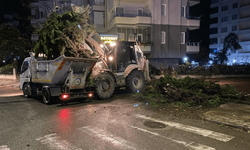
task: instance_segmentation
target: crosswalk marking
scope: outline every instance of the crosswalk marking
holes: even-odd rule
[[[135,146],[131,146],[133,145],[134,145],[134,144],[123,139],[119,137],[115,137],[115,136],[106,132],[105,131],[95,127],[84,126],[86,127],[79,128],[79,130],[85,133],[86,133],[91,136],[95,136],[107,142],[111,142],[113,144],[117,146],[124,147],[126,147],[128,149],[136,150]]]
[[[226,142],[227,142],[233,139],[234,137],[235,136],[228,135],[221,133],[216,132],[204,129],[190,126],[181,124],[179,123],[171,122],[167,121],[163,121],[149,117],[142,115],[139,114],[135,115],[136,117],[145,119],[154,121],[159,122],[165,124],[169,126],[175,127],[175,128],[190,132],[207,137],[221,141]]]
[[[57,150],[59,149],[62,150],[82,150],[81,148],[77,148],[77,147],[72,145],[72,144],[65,140],[60,139],[60,137],[55,133],[53,134],[46,135],[43,137],[36,138],[36,140],[41,142],[43,144],[47,145],[49,148]]]
[[[193,143],[195,142],[188,143],[184,141],[181,141],[170,138],[159,134],[155,132],[148,131],[148,130],[133,126],[129,126],[131,127],[138,130],[142,131],[146,133],[151,134],[155,136],[156,136],[167,139],[180,144],[184,145],[184,146],[194,150],[214,150],[216,149],[205,145],[204,145],[197,143]]]
[[[9,150],[11,149],[6,146],[8,145],[2,145],[4,146],[0,146],[0,150]]]

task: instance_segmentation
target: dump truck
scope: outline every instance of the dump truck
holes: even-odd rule
[[[36,95],[41,95],[44,103],[49,104],[53,103],[55,99],[59,98],[61,103],[64,104],[68,102],[68,100],[77,98],[82,99],[93,96],[99,99],[109,99],[114,93],[115,89],[125,87],[132,93],[138,92],[142,90],[146,82],[149,78],[149,74],[148,61],[141,50],[137,42],[118,41],[111,44],[101,57],[95,58],[85,58],[67,57],[62,55],[53,60],[37,60],[31,52],[29,57],[25,58],[21,67],[20,82],[20,88],[23,92],[24,97],[30,97]],[[103,48],[102,42],[99,48]]]

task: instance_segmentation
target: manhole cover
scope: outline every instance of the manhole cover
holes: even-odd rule
[[[164,128],[167,126],[165,124],[158,122],[150,121],[146,121],[145,120],[144,125],[150,128]]]

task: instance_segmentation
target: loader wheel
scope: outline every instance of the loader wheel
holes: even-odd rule
[[[32,96],[29,94],[29,85],[27,84],[25,84],[23,88],[23,94],[25,98],[28,98]]]
[[[145,84],[145,80],[144,76],[142,72],[137,70],[132,71],[127,77],[126,80],[126,84],[127,90],[131,93],[136,93],[138,89],[140,92],[143,88]]]
[[[95,97],[99,99],[106,99],[110,98],[114,94],[115,86],[114,78],[110,74],[106,73],[104,74],[100,74],[96,81],[95,92]]]
[[[48,88],[45,88],[43,91],[42,96],[43,102],[48,105],[53,103],[52,96],[51,98],[50,92]]]

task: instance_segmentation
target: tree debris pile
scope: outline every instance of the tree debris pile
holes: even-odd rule
[[[178,103],[182,103],[186,106],[199,106],[199,105],[211,107],[216,107],[223,103],[230,102],[234,102],[245,99],[244,95],[236,91],[235,88],[228,85],[224,86],[220,86],[220,85],[210,81],[206,81],[202,78],[193,78],[187,77],[182,79],[178,79],[170,77],[169,75],[165,75],[159,79],[153,80],[145,87],[145,90],[138,96],[142,99],[150,101],[153,98],[158,98],[161,103],[171,102]]]
[[[45,54],[47,59],[52,59],[57,57],[63,54],[67,56],[74,57],[80,57],[89,58],[93,57],[103,55],[103,50],[99,47],[100,43],[93,38],[93,36],[98,36],[95,29],[93,24],[90,23],[90,7],[89,5],[85,7],[79,7],[73,6],[72,11],[68,11],[62,14],[52,13],[46,21],[42,28],[36,31],[39,35],[39,39],[35,45],[34,50],[36,57],[40,54]]]

